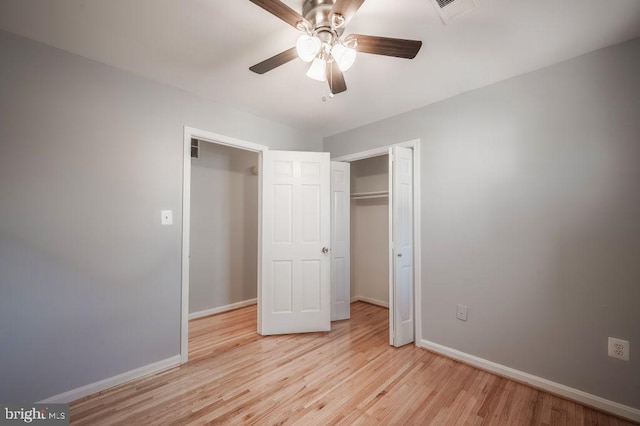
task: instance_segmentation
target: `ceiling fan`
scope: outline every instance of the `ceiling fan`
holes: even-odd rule
[[[422,45],[421,41],[355,34],[344,35],[345,27],[361,6],[365,0],[304,0],[302,15],[295,11],[279,0],[250,0],[250,1],[304,33],[298,39],[295,46],[249,68],[253,72],[263,74],[298,57],[306,62],[312,62],[306,76],[321,81],[327,81],[332,95],[347,91],[343,73],[352,66],[356,58],[357,52],[412,59],[416,56]]]

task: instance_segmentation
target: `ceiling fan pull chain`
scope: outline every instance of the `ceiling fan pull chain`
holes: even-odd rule
[[[332,93],[331,88],[333,84],[333,76],[332,67],[328,67],[328,71],[327,79],[329,83],[328,88],[329,86],[329,98],[332,98]],[[327,86],[325,84],[325,91]]]
[[[333,77],[334,77],[333,68],[334,67],[330,67],[329,70],[329,78],[331,83],[329,86],[330,90],[329,91],[329,97],[331,100],[334,96],[334,94],[332,90],[334,82]],[[325,87],[326,89],[326,86]]]
[[[322,87],[323,96],[322,97],[322,101],[325,102],[329,100],[333,99],[334,95],[332,91],[330,89],[332,87],[333,83],[333,71],[332,67],[327,67],[329,68],[328,72],[326,76],[328,84],[323,84]],[[329,87],[329,91],[328,100],[327,97],[326,92]]]

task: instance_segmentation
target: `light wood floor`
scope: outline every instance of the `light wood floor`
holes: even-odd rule
[[[343,424],[426,425],[473,424],[535,425],[555,424],[624,425],[631,424],[588,408],[434,354],[411,345],[398,349],[388,346],[387,309],[359,302],[352,305],[352,320],[333,323],[331,333],[261,337],[256,334],[256,306],[191,321],[189,333],[190,361],[184,366],[131,382],[71,404],[71,424],[116,424],[129,425],[158,424],[290,424],[313,425]]]

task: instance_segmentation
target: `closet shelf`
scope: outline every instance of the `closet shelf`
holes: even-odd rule
[[[352,193],[351,196],[352,199],[362,199],[381,198],[385,198],[389,196],[389,192],[387,191],[375,191],[373,192],[368,192]]]

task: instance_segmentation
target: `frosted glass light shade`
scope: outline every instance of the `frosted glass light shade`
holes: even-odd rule
[[[340,70],[344,72],[348,70],[354,63],[357,55],[356,50],[351,48],[347,47],[340,43],[336,43],[332,48],[331,53],[334,59],[337,63]]]
[[[296,50],[299,57],[305,62],[311,62],[316,56],[320,50],[322,44],[319,38],[303,34],[298,39],[296,43]]]
[[[320,81],[326,81],[326,61],[323,59],[315,58],[306,74],[310,78]]]

